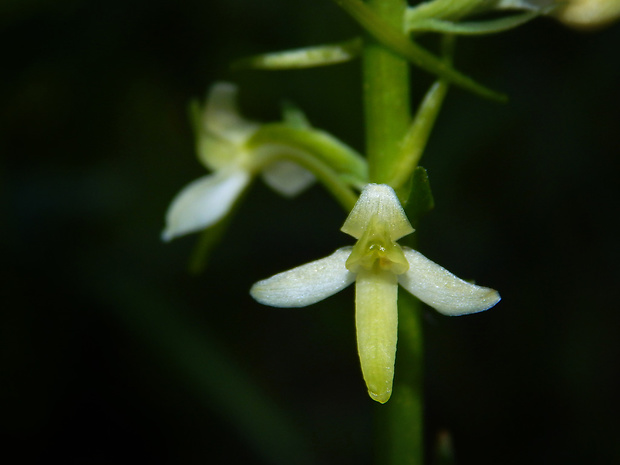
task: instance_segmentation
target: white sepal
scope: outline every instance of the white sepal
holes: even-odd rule
[[[345,247],[337,250],[329,256],[300,266],[255,283],[250,290],[252,297],[260,303],[276,307],[302,307],[316,303],[340,291],[352,283],[355,279],[355,274],[348,271],[344,265],[351,252],[352,247]]]
[[[292,162],[286,160],[282,160],[270,164],[265,167],[262,172],[262,177],[264,182],[277,192],[288,197],[294,197],[310,186],[315,181],[315,177],[311,172]]]
[[[398,276],[399,283],[409,292],[442,314],[454,316],[479,312],[489,309],[500,301],[499,293],[492,289],[471,284],[459,278],[444,268],[430,260],[415,250],[403,247],[404,254],[409,263],[409,270],[405,273]]]
[[[247,140],[258,127],[258,124],[247,120],[242,117],[238,111],[237,102],[238,87],[232,83],[224,82],[217,82],[210,89],[204,112],[203,126],[206,131],[237,144],[241,144]]]
[[[390,271],[382,270],[367,270],[363,269],[357,274],[356,285],[356,323],[358,351],[363,375],[370,397],[377,402],[384,403],[390,398],[392,390],[397,339],[397,333],[398,311],[397,307],[398,285],[396,275]]]
[[[383,223],[388,226],[389,234],[391,240],[396,241],[402,237],[415,231],[414,230],[405,213],[395,192],[390,186],[383,184],[368,184],[363,190],[358,200],[346,220],[341,230],[357,239],[359,239],[369,226],[373,218],[379,223]]]
[[[168,241],[176,237],[199,231],[215,224],[229,212],[237,198],[249,183],[250,175],[245,171],[237,170],[235,171],[222,171],[202,177],[194,181],[181,190],[173,200],[166,214],[166,227],[162,235],[163,241]]]

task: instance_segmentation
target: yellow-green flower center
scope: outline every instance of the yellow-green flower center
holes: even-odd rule
[[[375,216],[355,245],[345,265],[348,270],[357,274],[360,270],[377,271],[382,270],[391,272],[398,275],[406,272],[409,268],[409,264],[400,246],[391,240],[389,232],[389,227],[385,222],[377,220]]]

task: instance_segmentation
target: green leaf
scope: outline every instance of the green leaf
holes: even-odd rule
[[[543,12],[547,10],[553,9],[562,3],[562,0],[498,0],[495,5],[495,9],[500,10],[517,10],[536,11]]]
[[[394,165],[391,177],[390,185],[398,189],[410,178],[412,171],[416,168],[419,161],[422,156],[442,105],[448,90],[448,84],[446,80],[439,79],[435,82],[427,92],[417,111],[412,123],[402,142],[402,149],[401,154]]]
[[[319,463],[305,431],[300,430],[294,418],[283,408],[275,402],[247,372],[242,365],[230,355],[230,349],[208,328],[187,317],[191,313],[177,295],[170,295],[161,287],[143,280],[139,273],[124,269],[115,274],[111,280],[92,280],[92,292],[101,297],[100,301],[108,303],[106,308],[114,309],[119,320],[136,339],[141,344],[161,360],[161,366],[169,370],[169,374],[187,385],[197,407],[204,407],[206,412],[214,412],[246,443],[255,451],[261,462],[277,465],[301,464],[314,465]],[[217,310],[209,300],[212,310]]]
[[[342,63],[352,60],[361,54],[362,42],[361,38],[355,38],[350,40],[333,44],[289,50],[258,55],[241,59],[232,64],[232,69],[242,69],[249,68],[269,70],[298,69],[331,65]]]
[[[405,14],[405,24],[419,20],[433,18],[447,20],[457,20],[477,12],[485,11],[496,8],[497,0],[432,0],[434,1],[423,2],[408,8]]]
[[[459,22],[455,22],[432,18],[418,20],[406,24],[406,30],[409,32],[434,32],[464,35],[477,35],[490,34],[502,32],[515,28],[532,20],[541,14],[538,12],[528,12],[485,21]]]

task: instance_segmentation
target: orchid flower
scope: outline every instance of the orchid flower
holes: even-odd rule
[[[393,189],[387,185],[367,184],[341,230],[357,239],[355,246],[340,248],[329,256],[278,274],[254,284],[249,293],[260,303],[276,307],[302,307],[316,303],[340,291],[355,281],[356,291],[356,316],[357,342],[363,376],[371,398],[381,403],[386,403],[391,394],[396,350],[398,313],[397,308],[398,284],[419,299],[445,315],[461,315],[483,311],[492,307],[501,299],[496,290],[467,283],[413,249],[400,246],[396,241],[414,231]]]
[[[262,173],[264,181],[276,191],[286,196],[293,196],[301,192],[314,181],[314,176],[308,171],[294,163],[284,160],[272,161],[273,151],[282,151],[282,147],[263,145],[249,147],[247,143],[259,128],[260,124],[246,120],[239,115],[236,104],[237,88],[234,84],[220,82],[212,86],[203,111],[196,115],[197,134],[197,148],[200,161],[211,173],[192,182],[180,191],[173,200],[166,214],[166,226],[162,236],[163,240],[168,241],[179,236],[199,231],[214,225],[228,214],[235,202],[257,174]]]

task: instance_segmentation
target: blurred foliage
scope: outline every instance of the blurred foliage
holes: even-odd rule
[[[240,84],[244,112],[260,120],[277,119],[281,99],[295,101],[314,123],[362,151],[359,63],[305,71],[232,73],[228,66],[236,57],[345,39],[356,32],[355,24],[329,1],[234,0],[184,1],[13,0],[0,3],[0,35],[4,44],[0,118],[2,238],[2,435],[25,463],[102,464],[285,463],[370,464],[372,456],[372,411],[359,370],[354,338],[352,289],[310,309],[275,309],[258,306],[246,293],[253,281],[328,253],[349,242],[339,230],[345,215],[318,187],[292,201],[280,198],[258,183],[250,192],[203,275],[191,277],[186,269],[197,235],[164,245],[158,240],[168,202],[180,187],[203,173],[194,155],[187,105],[215,80],[231,79]],[[427,426],[429,446],[441,430],[451,432],[457,464],[619,463],[617,398],[620,318],[616,294],[620,250],[617,239],[620,100],[620,26],[592,34],[575,33],[546,18],[501,36],[459,40],[455,65],[484,83],[507,92],[512,101],[504,106],[483,101],[462,91],[451,90],[422,162],[432,182],[436,208],[418,226],[418,243],[426,255],[464,278],[471,276],[501,292],[504,301],[488,313],[452,320],[426,310]],[[431,77],[414,71],[418,99]]]

